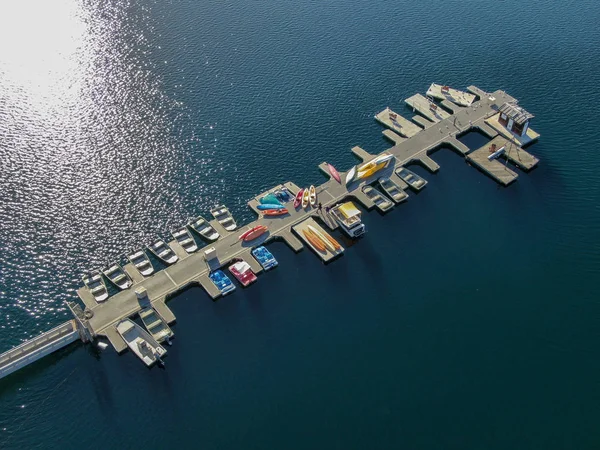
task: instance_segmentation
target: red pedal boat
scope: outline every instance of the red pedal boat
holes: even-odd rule
[[[280,216],[278,215],[288,214],[288,210],[284,208],[285,209],[270,209],[263,211],[263,214],[266,216]]]
[[[303,196],[304,190],[305,189],[300,189],[297,194],[296,196],[293,204],[294,208],[298,208],[301,204]]]
[[[263,225],[258,225],[248,230],[241,235],[239,237],[240,240],[246,241],[250,241],[256,239],[267,231],[267,227]]]
[[[229,266],[229,270],[235,277],[244,287],[247,286],[258,279],[246,261],[240,261]]]

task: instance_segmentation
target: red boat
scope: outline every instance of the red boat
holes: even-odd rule
[[[232,274],[244,287],[247,286],[258,279],[246,261],[240,261],[229,266],[229,270]]]
[[[329,172],[334,179],[339,183],[341,183],[341,179],[339,174],[338,172],[332,164],[327,163],[328,169]]]
[[[258,225],[248,230],[241,235],[240,234],[239,239],[245,241],[249,241],[257,238],[263,234],[267,231],[267,227],[263,225]]]
[[[284,208],[285,209],[272,209],[264,210],[263,213],[264,215],[269,216],[276,216],[286,214],[288,214],[288,210]]]
[[[301,204],[304,191],[304,189],[300,189],[296,196],[293,204],[294,208],[298,208]]]

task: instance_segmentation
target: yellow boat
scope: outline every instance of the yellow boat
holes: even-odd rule
[[[357,167],[356,179],[363,179],[368,177],[374,174],[387,166],[394,155],[388,154],[382,154],[372,160]]]

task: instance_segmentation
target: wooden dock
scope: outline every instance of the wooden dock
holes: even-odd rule
[[[400,115],[396,113],[389,108],[386,109],[375,115],[375,119],[382,124],[404,137],[407,138],[414,136],[422,130],[421,128]]]
[[[443,85],[432,83],[427,92],[427,96],[443,101],[446,100],[460,106],[466,107],[470,106],[475,100],[475,95],[465,92],[451,88],[447,90],[442,90]]]
[[[328,262],[342,254],[345,248],[341,247],[337,250],[332,250],[326,247],[325,250],[319,250],[307,239],[303,232],[309,232],[309,227],[313,227],[326,238],[331,237],[325,230],[316,223],[317,222],[311,218],[309,218],[292,227],[294,231],[305,243],[308,246],[325,262]]]
[[[443,120],[447,119],[452,115],[448,112],[441,108],[442,107],[431,102],[421,94],[415,94],[404,101],[417,112],[422,115],[431,122],[438,123]]]

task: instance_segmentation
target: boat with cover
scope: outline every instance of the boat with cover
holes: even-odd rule
[[[361,189],[369,199],[373,201],[376,206],[382,211],[386,211],[393,207],[393,203],[382,194],[374,188],[370,186],[365,186]]]
[[[310,202],[310,198],[309,189],[304,189],[302,199],[302,208],[307,208]]]
[[[381,177],[378,181],[384,191],[397,203],[404,201],[408,198],[408,194],[403,190],[395,183],[387,177]]]
[[[218,232],[210,225],[208,221],[201,216],[198,216],[188,225],[201,236],[207,240],[212,241],[217,240],[220,236]]]
[[[415,173],[403,167],[401,167],[396,170],[396,174],[412,188],[416,191],[421,190],[427,183],[427,181]]]
[[[150,260],[142,248],[138,250],[135,250],[128,254],[127,257],[128,259],[141,274],[146,277],[150,275],[154,272],[154,268],[152,265]]]
[[[144,325],[148,331],[157,342],[161,343],[165,341],[170,345],[170,340],[174,334],[173,332],[161,316],[157,312],[153,307],[145,307],[138,313]]]
[[[268,194],[267,194],[261,198],[260,199],[260,203],[263,204],[274,204],[282,206],[284,206],[274,193],[270,193]]]
[[[132,281],[124,270],[118,263],[115,263],[102,270],[103,274],[116,286],[120,289],[124,290],[128,288],[132,285]]]
[[[222,270],[217,270],[210,273],[209,276],[210,279],[213,283],[219,290],[222,296],[224,296],[229,293],[235,290],[235,286]]]
[[[334,252],[341,249],[341,245],[332,237],[327,233],[323,233],[311,225],[308,225],[308,229],[320,238],[324,243],[327,248],[332,252]]]
[[[276,216],[288,214],[288,210],[284,208],[282,209],[268,209],[263,211],[263,214],[266,216]]]
[[[321,252],[325,252],[326,251],[326,247],[324,242],[316,235],[310,230],[306,229],[302,230],[303,234],[307,241],[311,244],[313,248]]]
[[[211,213],[213,216],[226,231],[232,231],[236,229],[237,225],[233,217],[228,208],[223,205],[218,205],[212,209]]]
[[[341,178],[339,174],[339,173],[334,166],[328,163],[326,163],[328,170],[331,176],[339,183],[341,183]]]
[[[255,239],[259,237],[266,232],[267,232],[268,228],[266,226],[262,225],[258,225],[248,230],[241,235],[240,234],[239,239],[247,242]]]
[[[281,209],[285,209],[285,207],[283,205],[279,204],[258,204],[257,207],[257,209],[262,211],[267,210],[273,209],[277,210]]]
[[[351,202],[347,202],[342,204],[338,204],[329,210],[334,219],[340,224],[341,228],[349,237],[354,238],[361,236],[366,232],[366,227],[361,219],[361,211]]]
[[[174,263],[178,261],[178,257],[175,253],[162,239],[158,239],[151,244],[148,248],[154,255],[164,263],[169,265]]]
[[[256,276],[248,263],[242,260],[233,264],[229,266],[229,270],[241,284],[245,287],[257,280]]]
[[[149,367],[158,362],[162,363],[162,358],[167,352],[150,334],[130,319],[123,319],[116,327],[118,333],[119,333],[133,353],[137,356]]]
[[[279,264],[278,263],[274,256],[263,245],[252,250],[252,254],[254,257],[261,265],[265,271],[275,267]]]
[[[317,197],[316,190],[313,184],[309,188],[309,199],[311,207],[315,207],[317,203]]]
[[[296,195],[295,199],[293,204],[294,208],[298,208],[302,203],[304,191],[304,189],[300,189]]]
[[[83,275],[82,280],[84,284],[89,290],[93,296],[96,302],[101,302],[105,301],[108,297],[108,292],[104,281],[101,274],[98,270],[94,270],[87,274]]]
[[[172,234],[175,239],[188,254],[195,252],[198,248],[198,247],[190,232],[188,231],[186,227],[180,229],[172,233]]]

